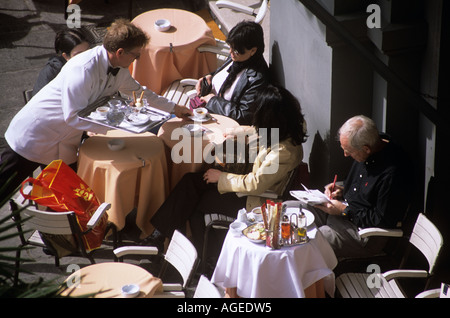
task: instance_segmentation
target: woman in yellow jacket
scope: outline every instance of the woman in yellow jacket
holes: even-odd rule
[[[254,107],[256,108],[252,127],[240,127],[228,137],[234,137],[240,134],[246,134],[251,140],[253,134],[257,134],[259,141],[258,151],[251,172],[244,174],[229,173],[216,169],[209,169],[205,172],[189,173],[183,177],[151,220],[156,230],[140,244],[157,246],[161,253],[165,238],[170,238],[176,228],[185,234],[186,221],[189,221],[193,236],[193,240],[200,254],[205,227],[204,214],[211,213],[217,213],[235,217],[241,208],[250,209],[263,203],[263,199],[257,196],[268,190],[280,195],[287,181],[290,172],[298,166],[302,160],[303,154],[302,145],[306,140],[306,126],[299,102],[290,92],[281,87],[270,85],[258,92]],[[246,196],[238,196],[237,193],[241,193]]]

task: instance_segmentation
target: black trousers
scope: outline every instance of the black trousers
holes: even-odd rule
[[[230,193],[220,194],[217,189],[217,184],[207,184],[203,179],[203,171],[196,173],[188,173],[182,178],[172,191],[167,199],[152,218],[151,222],[157,230],[170,240],[175,229],[186,235],[186,222],[189,221],[193,242],[197,249],[198,253],[202,253],[203,240],[205,228],[204,214],[217,213],[222,214],[236,218],[239,210],[246,207],[246,197],[237,197],[236,193]]]
[[[2,202],[13,194],[23,181],[33,173],[38,167],[45,168],[47,165],[27,160],[27,159],[18,154],[13,150],[10,147],[6,141],[2,138],[0,142],[0,192],[0,202]],[[76,171],[76,162],[69,166]]]

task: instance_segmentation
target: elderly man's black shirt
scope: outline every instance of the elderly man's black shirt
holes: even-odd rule
[[[391,228],[396,227],[397,223],[402,220],[410,203],[414,189],[414,173],[412,164],[405,152],[397,145],[390,140],[383,149],[371,156],[364,162],[354,162],[345,182],[344,189],[344,197],[349,205],[345,211],[352,222],[359,227],[363,228],[372,226],[376,227]],[[388,136],[382,135],[382,139],[388,139]]]

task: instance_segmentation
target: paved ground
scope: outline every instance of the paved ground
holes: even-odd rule
[[[32,88],[39,72],[54,51],[53,45],[56,32],[65,27],[64,10],[63,1],[45,0],[0,0],[0,90],[1,94],[0,105],[0,139],[3,137],[9,123],[13,117],[24,104],[23,91]],[[103,0],[85,0],[80,3],[82,26],[89,26],[100,34],[116,17],[128,17],[128,1],[110,0],[108,4]],[[55,268],[53,257],[45,255],[40,248],[35,248],[26,252],[24,256],[35,260],[35,262],[23,265],[23,268],[32,271],[34,275],[25,274],[20,277],[28,282],[35,281],[38,276],[48,279],[55,279],[62,282],[70,273],[66,273],[67,265],[76,264],[81,266],[89,264],[89,261],[79,257],[71,257],[61,258],[61,267]],[[170,0],[161,0],[143,1],[134,0],[133,5],[133,16],[152,9],[172,7],[196,12],[203,8],[195,4],[202,1]],[[112,261],[111,242],[107,242],[101,249],[97,251],[95,257],[97,262]],[[14,239],[7,242],[1,241],[1,246],[13,246],[18,244],[18,239]],[[158,270],[158,266],[151,262],[143,260],[147,267],[154,272]],[[0,211],[0,218],[6,217],[9,208],[3,207]],[[135,234],[132,227],[127,229],[128,237],[133,237]]]

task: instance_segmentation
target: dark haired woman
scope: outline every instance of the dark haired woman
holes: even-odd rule
[[[54,44],[56,55],[51,57],[47,62],[44,68],[40,72],[34,86],[32,95],[34,96],[38,91],[48,83],[55,78],[67,61],[78,54],[87,50],[90,46],[84,35],[80,30],[74,29],[66,29],[57,33]]]
[[[262,26],[254,22],[244,21],[239,23],[234,27],[230,31],[226,41],[230,48],[230,58],[218,69],[212,74],[205,76],[205,77],[211,88],[211,92],[200,99],[207,103],[205,107],[212,113],[223,115],[234,119],[242,125],[251,125],[254,111],[251,106],[255,99],[257,89],[268,84],[269,79],[268,66],[263,56],[264,50],[264,38]],[[202,82],[203,78],[200,78],[196,86],[197,92],[200,96]]]
[[[246,174],[238,174],[223,172],[216,169],[209,169],[205,172],[189,173],[183,177],[154,216],[151,221],[156,229],[149,237],[143,240],[141,244],[157,246],[161,252],[165,238],[171,237],[175,228],[185,233],[186,220],[190,222],[194,243],[201,254],[205,226],[204,215],[212,212],[236,217],[239,209],[246,208],[248,212],[253,208],[262,204],[265,200],[257,195],[270,190],[280,195],[286,183],[289,172],[296,168],[301,162],[303,155],[302,143],[306,141],[306,126],[298,100],[286,89],[270,85],[262,89],[256,90],[255,111],[253,127],[240,127],[231,136],[242,133],[250,137],[252,133],[261,137],[266,131],[273,134],[264,142],[260,141],[257,155],[254,161],[252,171]],[[237,197],[236,192],[246,193],[246,197]]]

